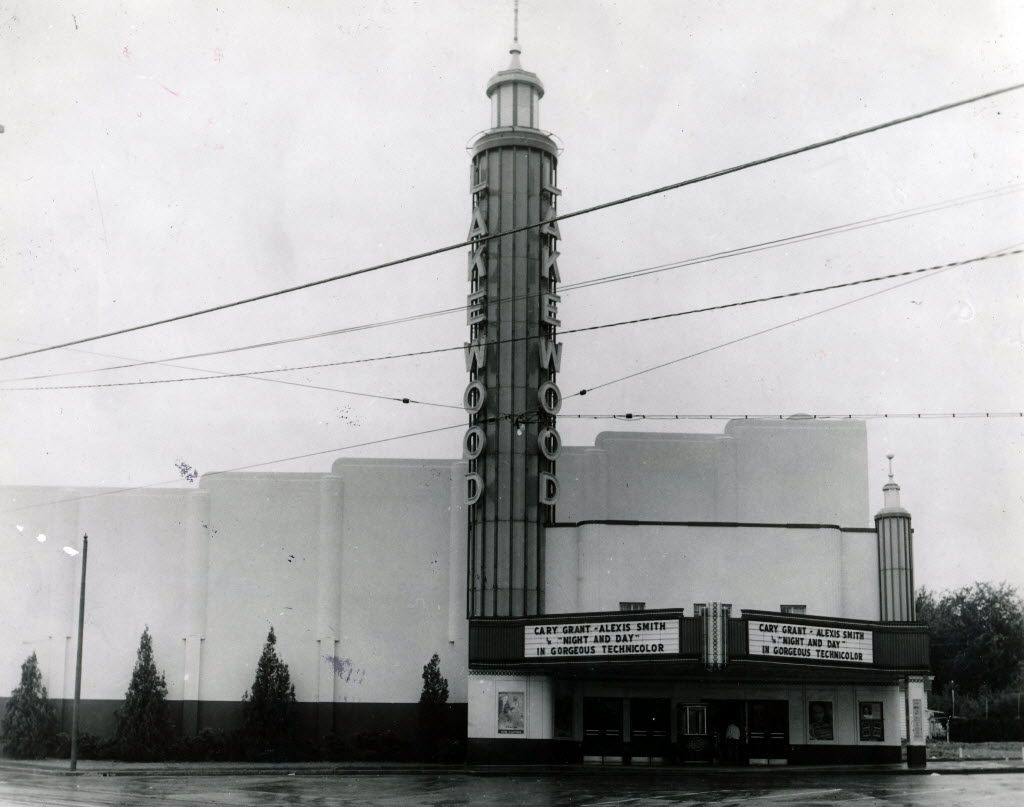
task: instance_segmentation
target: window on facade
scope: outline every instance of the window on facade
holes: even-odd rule
[[[504,84],[499,87],[497,91],[499,98],[499,111],[498,126],[513,126],[513,85],[509,84]]]
[[[702,705],[680,705],[679,710],[679,725],[678,729],[681,734],[688,735],[707,735],[706,706]]]
[[[884,728],[882,712],[882,701],[859,702],[859,732],[861,741],[884,741]]]
[[[528,85],[518,84],[516,86],[517,93],[516,102],[516,125],[523,127],[529,127],[533,126],[531,114],[531,102],[532,90]]]
[[[620,611],[643,611],[645,608],[645,602],[639,601],[621,601],[619,604]]]
[[[706,603],[693,603],[693,612],[694,616],[703,616],[707,609]]]
[[[782,604],[780,607],[780,611],[785,614],[806,614],[806,605],[800,604]]]

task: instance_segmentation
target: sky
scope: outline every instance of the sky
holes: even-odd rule
[[[7,2],[0,14],[0,349],[4,355],[169,316],[368,266],[462,240],[469,226],[469,144],[490,122],[485,82],[509,61],[511,2],[176,2]],[[657,187],[1024,81],[1024,12],[1012,2],[524,2],[520,28],[523,65],[545,81],[540,124],[560,142],[561,213]],[[205,473],[449,426],[460,428],[348,450],[352,456],[458,457],[465,416],[458,407],[466,376],[460,352],[273,375],[314,389],[246,378],[71,390],[9,390],[21,386],[88,384],[205,375],[160,365],[29,381],[16,379],[181,355],[372,323],[463,305],[467,290],[462,250],[230,310],[0,364],[0,484],[122,487],[175,481],[181,461]],[[771,249],[564,293],[559,312],[565,329],[719,304],[974,258],[1024,242],[1024,91],[1018,91],[829,147],[562,223],[560,271],[566,284],[935,205],[941,209]],[[1024,411],[1024,287],[1019,256],[959,267],[565,402],[564,413],[737,414]],[[1024,591],[1024,419],[869,420],[867,428],[872,509],[880,508],[889,452],[915,527],[916,581],[936,590],[1003,579]],[[562,391],[590,387],[896,285],[894,281],[563,338]],[[234,373],[462,345],[465,319],[455,314],[272,347],[174,362],[187,367]],[[561,419],[564,443],[583,446],[608,429],[721,431],[725,422],[645,423]],[[338,452],[264,466],[264,470],[325,471]],[[444,406],[403,404],[338,391],[411,398]]]

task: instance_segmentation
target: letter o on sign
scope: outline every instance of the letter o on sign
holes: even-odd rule
[[[484,430],[478,426],[472,426],[466,433],[464,437],[464,450],[465,456],[469,459],[477,459],[482,452],[486,444],[486,436]]]
[[[463,403],[466,410],[471,414],[477,414],[483,407],[487,398],[487,389],[481,381],[473,381],[465,388]]]
[[[557,477],[544,471],[539,474],[539,500],[541,505],[553,505],[557,502],[559,489]]]
[[[539,450],[546,459],[553,461],[557,459],[560,454],[561,448],[561,439],[559,433],[553,429],[544,429],[538,435],[537,439]]]
[[[484,487],[482,477],[476,473],[470,473],[465,476],[466,484],[466,494],[465,503],[468,505],[473,505],[480,499]]]
[[[543,410],[548,414],[555,415],[560,411],[562,400],[561,392],[557,386],[551,381],[542,383],[538,389],[538,400]]]

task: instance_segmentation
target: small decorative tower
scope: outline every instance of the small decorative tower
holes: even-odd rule
[[[892,466],[893,454],[888,454],[889,466],[889,480],[883,487],[884,498],[883,507],[875,516],[878,552],[880,604],[880,621],[913,621],[915,617],[911,515],[900,506],[900,488],[893,478]]]
[[[475,242],[469,252],[467,323],[471,332],[464,351],[469,382],[463,398],[470,422],[464,440],[464,455],[469,465],[465,483],[468,524],[467,608],[469,617],[517,617],[544,613],[544,527],[552,521],[559,490],[554,466],[562,445],[554,421],[561,404],[561,394],[554,381],[561,362],[561,345],[556,340],[558,320],[558,225],[555,221],[557,197],[557,146],[539,127],[539,102],[545,91],[539,77],[521,67],[517,9],[510,67],[495,74],[486,85],[491,104],[491,125],[473,144],[471,174],[472,216],[468,239]],[[537,226],[507,235],[494,236],[532,224]]]

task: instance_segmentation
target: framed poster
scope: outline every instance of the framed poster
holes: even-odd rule
[[[809,701],[808,738],[813,741],[834,741],[833,714],[833,703],[829,701]]]
[[[874,741],[879,742],[884,740],[884,733],[882,713],[882,702],[859,702],[859,736],[861,741]]]
[[[498,692],[498,718],[497,722],[499,734],[525,734],[524,692]]]

